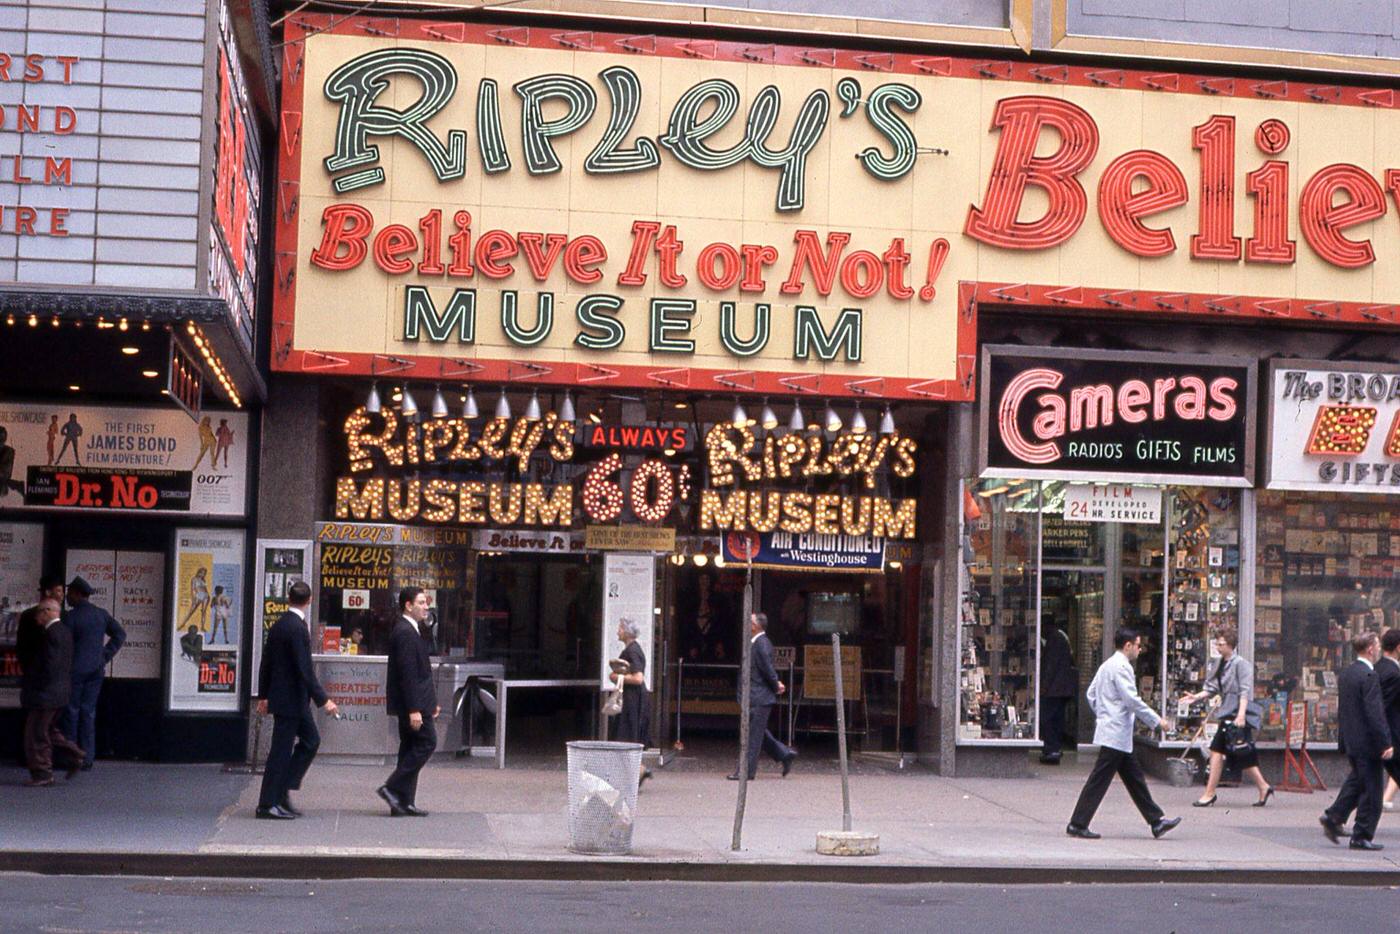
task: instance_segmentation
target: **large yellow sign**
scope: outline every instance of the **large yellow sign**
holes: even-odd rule
[[[274,347],[277,368],[427,379],[463,379],[955,399],[972,397],[975,299],[1127,310],[1153,314],[1323,318],[1369,326],[1394,325],[1400,248],[1400,171],[1383,163],[1400,145],[1389,92],[1214,78],[512,27],[297,16],[291,19],[286,57]]]

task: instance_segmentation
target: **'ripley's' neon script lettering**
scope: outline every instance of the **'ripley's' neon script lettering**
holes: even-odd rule
[[[805,98],[786,143],[769,145],[783,102],[777,85],[760,88],[749,107],[742,140],[724,149],[715,149],[705,141],[723,130],[739,113],[740,88],[722,77],[703,80],[684,91],[672,108],[666,132],[654,139],[639,135],[631,146],[623,146],[642,107],[642,80],[629,67],[611,66],[598,73],[610,102],[606,126],[582,164],[590,175],[656,170],[664,147],[681,164],[702,171],[722,170],[746,161],[780,171],[775,206],[781,212],[803,209],[807,160],[827,130],[832,98],[826,89],[813,89]],[[359,56],[333,70],[324,84],[324,96],[340,105],[334,152],[323,161],[328,173],[340,173],[332,185],[339,194],[385,182],[377,146],[369,142],[369,136],[398,136],[420,151],[440,183],[466,176],[468,131],[449,128],[445,143],[427,124],[455,97],[459,74],[447,58],[422,48],[385,48]],[[510,88],[521,100],[519,155],[530,175],[556,174],[564,168],[552,141],[582,130],[598,110],[598,93],[588,80],[568,74],[545,74],[519,81]],[[855,78],[843,78],[836,85],[840,117],[851,117],[863,103],[868,122],[891,152],[872,146],[856,154],[863,167],[871,176],[889,181],[907,175],[917,160],[917,142],[909,126],[895,111],[913,114],[923,101],[919,92],[907,84],[887,83],[864,93]],[[478,83],[475,114],[476,144],[486,174],[506,172],[514,166],[502,124],[502,110],[497,80],[483,76]],[[380,103],[394,76],[412,76],[424,89],[418,98],[400,110]]]
[[[1033,398],[1040,409],[1030,425],[1037,442],[1024,437],[1017,420],[1023,404],[1037,390],[1058,390],[1065,375],[1047,366],[1024,370],[1009,382],[998,403],[997,418],[1001,437],[1010,454],[1029,464],[1048,464],[1061,458],[1061,447],[1053,439],[1114,424],[1115,418],[1131,424],[1169,419],[1228,421],[1237,414],[1238,404],[1233,394],[1239,387],[1239,380],[1224,375],[1209,382],[1197,376],[1167,377],[1148,380],[1128,379],[1116,388],[1107,384],[1079,386],[1064,392],[1043,392]]]

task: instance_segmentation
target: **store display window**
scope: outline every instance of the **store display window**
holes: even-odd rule
[[[959,698],[959,740],[1033,739],[1035,735],[1036,667],[1038,655],[1038,618],[1036,572],[1040,532],[1040,483],[988,480],[970,483],[964,509],[964,584],[961,604]]]
[[[1167,490],[1169,508],[1165,551],[1150,545],[1151,555],[1142,554],[1141,561],[1167,562],[1167,618],[1163,621],[1160,635],[1139,660],[1140,689],[1145,699],[1169,721],[1161,737],[1168,742],[1191,742],[1208,723],[1208,699],[1190,705],[1181,701],[1183,695],[1201,691],[1218,657],[1214,649],[1216,636],[1227,631],[1238,632],[1240,620],[1241,498],[1238,490],[1184,486]],[[1160,614],[1160,586],[1152,610]],[[1139,610],[1146,606],[1147,596],[1143,594]]]
[[[1259,493],[1257,517],[1258,560],[1254,638],[1256,696],[1265,707],[1260,741],[1283,742],[1288,701],[1306,702],[1308,741],[1336,743],[1337,672],[1351,661],[1350,638],[1361,633],[1400,626],[1400,505],[1392,497],[1300,492],[1266,491]]]
[[[1170,722],[1160,737],[1166,743],[1186,743],[1197,737],[1207,719],[1207,704],[1181,705],[1180,696],[1199,691],[1210,671],[1214,636],[1240,625],[1241,494],[1234,489],[987,479],[968,482],[964,505],[963,573],[959,651],[959,742],[1037,738],[1039,648],[1058,631],[1068,643],[1078,682],[1067,740],[1091,742],[1094,718],[1082,694],[1111,647],[1112,631],[1119,626],[1131,626],[1143,636],[1144,650],[1137,666],[1141,696]]]

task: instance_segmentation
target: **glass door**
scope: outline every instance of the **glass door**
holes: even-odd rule
[[[1042,572],[1041,617],[1041,640],[1066,638],[1070,646],[1072,662],[1077,671],[1077,688],[1064,717],[1067,746],[1073,751],[1074,744],[1091,742],[1094,729],[1094,715],[1082,698],[1104,656],[1105,573],[1101,570],[1047,569]]]
[[[1143,651],[1137,666],[1140,694],[1154,710],[1164,713],[1162,661],[1167,636],[1165,605],[1166,530],[1163,523],[1143,524],[1123,523],[1114,526],[1119,601],[1117,617],[1121,624],[1137,631],[1143,638]]]

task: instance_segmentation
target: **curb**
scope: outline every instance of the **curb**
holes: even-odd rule
[[[1400,868],[1316,869],[1235,869],[1222,873],[1218,868],[1003,866],[896,866],[835,862],[823,864],[715,863],[634,859],[488,859],[425,857],[392,857],[324,854],[291,855],[285,854],[124,853],[91,851],[0,851],[0,872],[56,875],[149,876],[190,878],[291,879],[428,879],[520,881],[637,882],[822,883],[901,885],[941,883],[1017,885],[1083,884],[1176,884],[1400,887]]]

